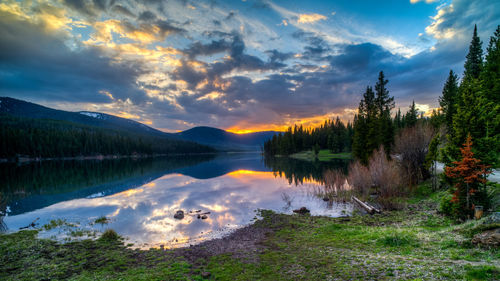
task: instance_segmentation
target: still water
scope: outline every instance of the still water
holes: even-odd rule
[[[353,209],[349,204],[325,202],[318,193],[323,189],[322,174],[327,169],[346,169],[347,162],[340,160],[326,163],[310,162],[284,158],[274,158],[264,159],[260,154],[244,153],[207,156],[191,156],[134,160],[129,159],[94,161],[52,161],[19,165],[3,163],[0,167],[0,211],[5,215],[0,221],[0,230],[10,232],[28,226],[33,222],[41,231],[39,236],[63,241],[96,236],[108,228],[114,229],[135,247],[144,248],[164,246],[168,248],[185,246],[225,235],[237,228],[247,225],[257,218],[257,209],[267,209],[283,213],[292,213],[292,210],[304,206],[311,210],[311,214],[337,217],[349,214]],[[182,220],[175,219],[173,214],[182,209],[186,213]],[[99,224],[94,221],[104,216],[110,220],[105,224]],[[197,213],[208,213],[205,219],[198,218]],[[43,226],[58,220],[52,229]]]

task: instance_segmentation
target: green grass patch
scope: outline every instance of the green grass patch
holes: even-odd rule
[[[264,210],[259,213],[261,219],[256,221],[252,227],[266,230],[265,238],[257,243],[256,249],[240,248],[236,252],[216,255],[203,255],[187,258],[188,249],[182,254],[157,249],[135,250],[126,247],[122,238],[114,231],[108,230],[95,240],[74,241],[64,244],[49,240],[37,238],[37,231],[22,231],[11,234],[0,234],[0,280],[163,280],[205,280],[201,273],[210,272],[209,280],[394,280],[498,280],[500,253],[499,249],[488,249],[475,246],[470,243],[471,235],[485,230],[481,220],[455,224],[437,212],[438,203],[434,193],[409,200],[405,209],[377,214],[372,216],[356,214],[349,218],[336,218],[279,214]],[[56,221],[53,225],[61,224]]]
[[[492,266],[471,266],[467,265],[466,267],[465,265],[466,272],[466,276],[467,280],[499,280],[500,276],[500,269],[496,267]]]

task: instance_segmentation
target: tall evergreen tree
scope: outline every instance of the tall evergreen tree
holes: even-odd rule
[[[377,118],[377,107],[375,101],[375,94],[373,91],[372,87],[368,86],[365,91],[358,107],[358,114],[354,121],[353,153],[356,158],[361,160],[362,163],[367,164],[369,157],[374,150],[377,149],[379,144],[378,139],[379,132]]]
[[[385,77],[383,71],[380,71],[377,83],[376,82],[375,88],[376,96],[375,101],[377,108],[378,121],[379,137],[379,144],[382,144],[386,153],[389,158],[392,146],[394,142],[394,129],[391,117],[391,110],[395,107],[394,98],[389,95],[389,92],[386,87],[388,81]]]
[[[466,61],[464,65],[464,79],[468,79],[472,78],[477,79],[481,72],[483,62],[483,58],[482,43],[480,39],[477,34],[477,25],[475,25],[472,39],[470,44],[469,51],[466,57]]]
[[[464,67],[465,68],[464,77],[459,87],[459,95],[456,104],[456,112],[453,117],[453,132],[445,148],[445,163],[449,166],[452,162],[460,157],[460,147],[465,141],[469,133],[475,141],[473,148],[477,156],[484,164],[494,164],[498,159],[500,152],[500,142],[499,138],[500,130],[500,107],[498,104],[498,97],[499,93],[494,91],[499,89],[499,61],[498,39],[500,32],[498,28],[491,40],[487,50],[486,60],[483,65],[481,42],[477,34],[477,28],[475,28],[469,51]]]
[[[476,141],[481,137],[479,131],[482,129],[478,127],[479,115],[481,111],[481,100],[479,94],[479,83],[478,79],[482,68],[482,44],[480,39],[477,34],[477,26],[475,26],[474,31],[464,66],[464,76],[459,87],[459,94],[455,103],[456,112],[453,116],[453,130],[445,150],[445,163],[449,165],[460,156],[460,147],[465,141],[466,137],[469,132]]]
[[[394,126],[396,130],[398,130],[402,128],[402,119],[401,112],[400,108],[398,108],[398,112],[397,112],[395,117],[394,120]]]
[[[484,65],[484,70],[481,74],[481,79],[483,82],[483,89],[485,93],[486,98],[496,104],[500,104],[500,24],[490,39],[489,44],[487,48],[487,52]]]
[[[416,108],[415,101],[413,101],[411,106],[409,107],[409,111],[406,113],[405,118],[405,125],[406,127],[410,127],[414,126],[417,122],[418,117],[418,113]]]
[[[456,104],[458,97],[458,78],[456,74],[451,70],[443,88],[442,97],[439,97],[439,103],[442,109],[447,127],[447,131],[450,135],[453,131],[453,117],[456,112]]]
[[[484,127],[482,138],[476,139],[476,143],[480,146],[481,150],[478,155],[487,163],[492,164],[499,159],[500,153],[500,24],[490,39],[488,47],[483,69],[480,75],[480,85],[482,109],[483,114],[481,114],[482,124]]]

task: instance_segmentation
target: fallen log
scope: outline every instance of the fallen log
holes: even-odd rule
[[[364,209],[370,214],[377,213],[381,213],[381,211],[372,206],[367,203],[363,202],[359,199],[354,196],[353,196],[350,198]]]

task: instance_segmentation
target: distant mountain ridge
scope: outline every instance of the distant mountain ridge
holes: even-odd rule
[[[273,136],[279,132],[271,131],[266,131],[243,134],[237,134],[225,131],[221,129],[203,126],[195,127],[185,131],[176,134],[182,139],[200,143],[203,144],[212,146],[218,149],[229,149],[231,148],[245,150],[259,150],[263,143],[273,137]]]
[[[39,119],[49,119],[67,121],[106,129],[121,130],[137,134],[153,135],[154,136],[173,137],[173,135],[165,133],[135,121],[103,113],[83,111],[79,112],[72,112],[54,109],[29,102],[8,97],[0,97],[0,113],[4,113],[15,116]]]
[[[167,133],[148,126],[136,121],[103,113],[86,111],[72,112],[50,108],[33,103],[9,97],[0,97],[0,113],[21,117],[40,119],[48,119],[66,121],[106,129],[124,131],[135,134],[149,136],[169,138],[170,139],[188,141],[210,146],[222,151],[259,150],[265,141],[266,141],[279,132],[271,131],[267,131],[244,134],[238,134],[232,133],[216,128],[201,126],[177,133]]]

